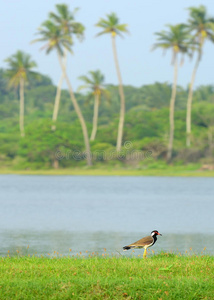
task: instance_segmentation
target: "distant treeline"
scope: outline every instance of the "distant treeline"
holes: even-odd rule
[[[1,167],[26,168],[33,168],[68,167],[85,165],[84,146],[80,124],[73,107],[68,93],[65,89],[62,92],[56,131],[51,130],[54,103],[56,92],[56,88],[48,76],[41,75],[28,83],[25,89],[25,137],[21,138],[19,132],[19,96],[18,89],[9,89],[7,79],[4,75],[5,70],[0,70],[0,159]],[[120,101],[118,91],[118,86],[107,84],[106,89],[110,95],[108,100],[101,96],[99,111],[97,138],[91,142],[91,152],[97,155],[93,155],[94,165],[103,163],[113,165],[130,164],[138,167],[145,166],[156,160],[165,160],[166,158],[169,129],[169,104],[171,92],[171,85],[167,83],[155,83],[150,85],[145,85],[140,87],[124,86],[124,90],[126,101],[126,112],[124,129],[123,146],[121,155],[112,156],[106,154],[114,152],[116,143],[118,116],[120,108]],[[172,163],[180,164],[189,162],[212,163],[214,151],[214,85],[200,86],[194,91],[192,113],[192,145],[188,149],[185,142],[186,134],[186,101],[188,94],[188,88],[177,86],[177,95],[175,109],[175,137]],[[89,95],[81,92],[74,94],[82,110],[89,132],[92,130],[93,109],[94,103],[90,100]],[[149,158],[137,156],[130,159],[131,154],[135,149],[144,153],[151,153]]]

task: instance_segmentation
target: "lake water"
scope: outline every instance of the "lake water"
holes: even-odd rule
[[[64,176],[34,176],[0,175],[0,255],[6,255],[8,251],[13,254],[17,250],[21,253],[53,255],[55,250],[63,255],[75,254],[81,251],[84,255],[85,251],[102,253],[104,248],[109,254],[118,252],[125,256],[130,252],[123,252],[122,247],[143,237],[156,228],[163,235],[152,248],[156,254],[160,251],[189,252],[191,247],[193,252],[200,253],[206,247],[205,253],[214,254],[214,178],[152,177]],[[141,254],[143,250],[136,250],[134,254]]]

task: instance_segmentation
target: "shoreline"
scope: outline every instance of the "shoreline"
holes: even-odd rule
[[[164,169],[149,169],[145,170],[139,169],[97,169],[90,169],[92,168],[85,169],[81,168],[65,169],[58,169],[36,170],[20,170],[4,169],[0,169],[0,175],[34,175],[61,176],[65,175],[72,176],[151,176],[172,177],[170,176],[177,177],[214,177],[214,170],[210,171],[206,170],[190,170],[177,167],[172,168]]]

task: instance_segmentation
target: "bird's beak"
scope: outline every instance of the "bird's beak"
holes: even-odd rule
[[[162,236],[162,234],[158,233],[158,235]]]

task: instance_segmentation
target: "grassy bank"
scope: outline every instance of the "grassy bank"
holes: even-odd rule
[[[0,263],[1,276],[0,283],[0,299],[112,299],[213,299],[214,291],[213,281],[214,277],[214,256],[180,256],[172,254],[163,253],[143,260],[142,258],[110,257],[105,255],[102,257],[80,258],[68,257],[51,259],[34,257],[23,257],[1,258]]]
[[[214,177],[214,171],[210,171],[194,170],[176,167],[165,169],[148,169],[144,170],[140,169],[101,169],[87,168],[59,169],[37,170],[22,170],[4,169],[0,169],[0,174],[8,174],[31,175],[79,175],[92,176],[90,175],[97,176],[167,176],[196,177]]]

